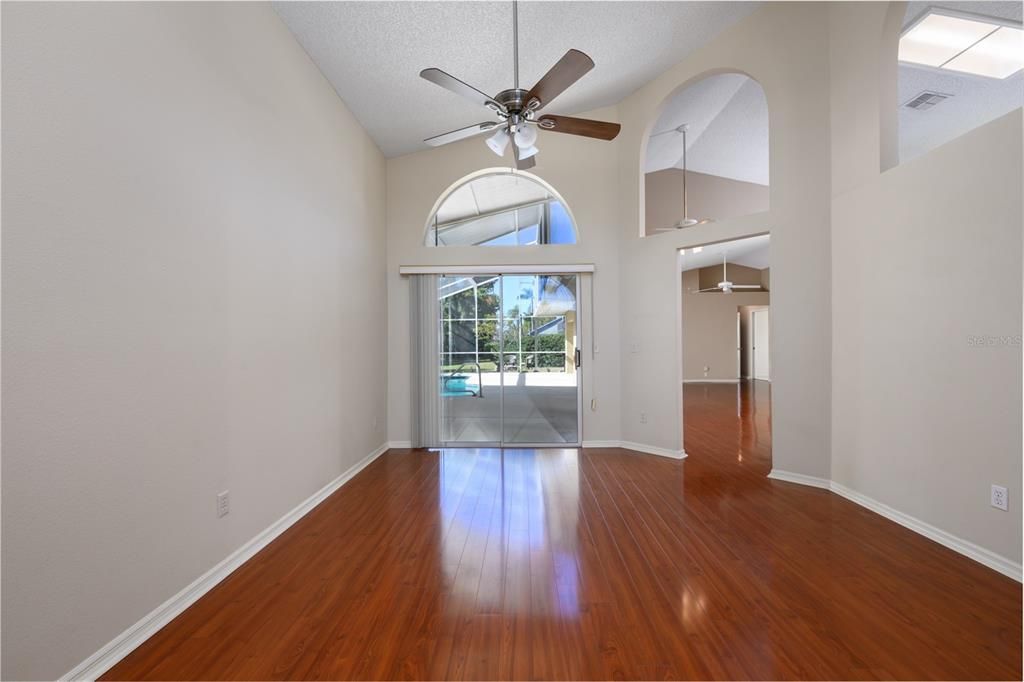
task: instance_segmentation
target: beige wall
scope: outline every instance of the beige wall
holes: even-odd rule
[[[768,4],[615,106],[586,115],[623,123],[622,133],[612,144],[542,132],[540,161],[534,171],[561,192],[580,224],[579,245],[517,249],[431,248],[422,246],[425,224],[434,201],[452,183],[468,173],[499,164],[479,138],[388,160],[388,199],[389,439],[409,440],[410,408],[408,326],[408,283],[397,272],[401,264],[594,263],[592,323],[586,311],[581,314],[584,354],[590,353],[584,372],[584,440],[623,440],[675,453],[682,450],[682,331],[680,323],[679,247],[771,232],[775,275],[773,305],[773,416],[776,462],[789,470],[827,477],[829,470],[829,360],[830,356],[829,221],[828,13],[825,4]],[[709,72],[726,68],[742,71],[760,80],[771,108],[770,211],[720,220],[707,225],[639,239],[644,223],[644,146],[650,129],[668,98],[678,89]]]
[[[719,176],[687,171],[687,212],[691,218],[709,218],[721,220],[767,211],[769,207],[769,186],[735,180]],[[682,170],[673,168],[645,174],[645,228],[648,235],[656,234],[658,228],[672,227],[682,216]]]
[[[622,439],[673,448],[681,443],[682,330],[669,327],[682,302],[669,292],[679,291],[678,248],[772,232],[772,280],[773,455],[776,466],[814,476],[830,475],[830,218],[829,18],[827,3],[768,3],[620,103],[619,218],[621,227],[620,268],[622,324]],[[705,74],[733,69],[750,75],[763,86],[770,111],[770,207],[769,211],[643,238],[645,197],[642,168],[646,137],[669,96]]]
[[[379,340],[384,334],[384,159],[269,6],[243,3],[4,3],[2,7],[3,109],[3,559],[3,679],[51,679],[62,675],[384,442],[386,356]],[[229,488],[232,512],[218,520],[214,496]]]
[[[476,138],[387,160],[387,216],[388,346],[389,362],[388,385],[389,440],[399,442],[410,440],[411,410],[409,328],[409,281],[397,273],[401,265],[488,265],[594,263],[598,272],[582,277],[579,322],[582,354],[583,430],[586,440],[619,440],[620,429],[618,277],[618,232],[615,218],[618,189],[615,163],[618,143],[542,132],[537,166],[530,171],[551,184],[561,194],[578,224],[578,244],[523,247],[424,247],[425,226],[434,203],[448,187],[470,173],[504,163]],[[617,110],[610,108],[586,114],[602,120],[617,120]],[[592,297],[599,305],[590,309]]]
[[[893,167],[892,119],[895,115],[896,43],[899,31],[892,30],[892,15],[903,10],[902,3],[838,3],[832,6],[833,166],[843,169],[832,200],[833,329],[832,334],[833,480],[965,541],[1021,569],[1021,438],[1022,222],[1022,117],[1019,109],[905,164]],[[992,483],[1009,488],[1010,512],[993,509],[989,502]],[[875,43],[856,36],[887,35],[880,54]]]
[[[737,315],[741,307],[764,305],[769,304],[769,294],[765,292],[736,292],[732,294],[702,293],[693,293],[699,286],[699,277],[702,270],[690,270],[682,273],[683,381],[716,380],[737,380]]]

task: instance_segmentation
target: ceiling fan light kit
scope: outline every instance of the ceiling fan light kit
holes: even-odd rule
[[[506,128],[499,128],[494,134],[486,140],[486,144],[493,152],[499,156],[503,156],[509,144],[509,134]]]
[[[513,45],[514,87],[503,91],[492,97],[437,68],[424,69],[420,74],[422,78],[484,106],[496,114],[500,121],[486,121],[428,138],[424,141],[431,146],[440,146],[498,128],[485,142],[496,155],[504,156],[510,139],[514,142],[516,167],[521,170],[535,166],[538,150],[537,143],[537,129],[612,141],[622,128],[619,124],[557,115],[537,115],[539,111],[593,68],[595,63],[581,51],[570,49],[529,91],[519,88],[518,47],[518,3],[513,0]]]

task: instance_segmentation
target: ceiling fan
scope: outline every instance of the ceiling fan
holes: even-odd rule
[[[723,280],[714,287],[698,290],[694,293],[717,292],[721,292],[725,294],[731,294],[734,289],[762,289],[762,285],[755,285],[735,284],[727,279],[727,269],[726,254],[723,253]]]
[[[423,141],[432,146],[439,146],[489,131],[497,130],[486,142],[489,148],[502,157],[512,139],[516,148],[515,161],[517,168],[521,170],[533,167],[536,163],[537,147],[537,129],[570,134],[610,141],[617,136],[621,128],[620,124],[550,114],[538,115],[539,111],[593,68],[595,63],[583,52],[571,48],[529,91],[519,88],[518,41],[518,15],[517,2],[513,0],[513,46],[514,80],[513,88],[504,90],[492,97],[437,68],[427,68],[420,72],[421,77],[452,92],[491,109],[499,120],[486,121],[428,138]]]
[[[688,174],[687,167],[687,146],[686,137],[689,125],[684,123],[671,130],[665,131],[652,135],[652,137],[673,132],[682,134],[682,168],[683,172],[682,176],[683,212],[682,218],[671,227],[657,229],[658,232],[667,232],[712,222],[711,218],[693,218],[689,217],[688,212],[687,178]]]

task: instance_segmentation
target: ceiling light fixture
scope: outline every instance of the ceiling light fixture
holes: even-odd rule
[[[514,142],[517,148],[517,158],[520,160],[525,160],[537,154],[539,150],[535,145],[538,136],[535,128],[527,123],[523,122],[519,124],[513,137]]]
[[[899,44],[899,60],[905,63],[999,79],[1007,78],[1024,68],[1024,33],[1018,24],[999,19],[935,8],[930,8],[903,32]]]
[[[503,156],[508,146],[510,137],[507,128],[501,127],[490,137],[486,141],[487,146],[498,156]]]
[[[521,148],[534,146],[538,136],[536,129],[529,125],[521,122],[516,131],[514,137],[515,144]]]

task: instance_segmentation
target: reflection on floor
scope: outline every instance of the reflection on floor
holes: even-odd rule
[[[769,385],[754,384],[685,387],[687,461],[679,461],[615,449],[389,451],[113,669],[109,679],[905,679],[1021,679],[1021,585],[827,491],[765,479],[770,459]]]
[[[533,373],[506,373],[504,389],[500,384],[499,373],[483,373],[482,397],[472,396],[447,397],[442,399],[442,441],[453,443],[495,443],[503,441],[507,443],[578,443],[577,392],[574,375],[552,372]],[[501,432],[502,390],[504,394],[504,438]],[[470,381],[469,386],[476,390],[477,382]]]
[[[684,383],[684,450],[688,453],[713,452],[723,454],[732,450],[733,456],[722,462],[731,474],[738,467],[743,471],[761,477],[767,475],[771,469],[771,382],[759,380],[745,380],[735,384],[703,383]]]

